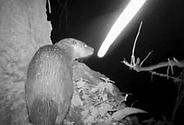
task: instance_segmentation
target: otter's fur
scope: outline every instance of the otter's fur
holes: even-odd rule
[[[28,112],[30,121],[35,125],[48,125],[61,124],[65,117],[68,111],[70,105],[73,92],[72,71],[72,64],[75,59],[81,58],[89,56],[93,54],[93,48],[89,47],[81,41],[74,39],[70,38],[68,39],[64,39],[53,45],[46,45],[42,47],[36,52],[29,65],[27,73],[27,78],[25,86],[25,95]]]

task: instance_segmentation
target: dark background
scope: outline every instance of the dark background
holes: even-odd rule
[[[95,52],[93,56],[84,61],[88,66],[94,70],[104,74],[112,80],[116,82],[116,86],[123,92],[133,93],[133,96],[129,99],[133,101],[138,100],[134,105],[136,107],[147,110],[157,116],[165,115],[170,118],[176,98],[177,87],[172,80],[169,80],[155,76],[151,77],[151,74],[147,72],[142,72],[138,73],[130,69],[120,62],[125,58],[130,62],[130,58],[133,44],[140,22],[143,21],[142,29],[137,44],[135,52],[136,57],[144,58],[152,50],[154,51],[144,64],[146,66],[165,61],[169,58],[175,57],[179,60],[184,60],[183,53],[184,55],[184,9],[182,0],[147,0],[147,2],[141,10],[116,40],[104,58],[97,58],[97,52],[101,44],[105,38],[113,23],[130,0],[51,0],[51,15],[50,13],[47,19],[51,21],[53,28],[51,38],[54,43],[64,38],[71,37],[78,39],[84,42],[95,49]],[[175,76],[178,76],[181,70],[177,68],[174,68]],[[166,73],[166,67],[157,72]],[[183,112],[180,107],[179,114]]]

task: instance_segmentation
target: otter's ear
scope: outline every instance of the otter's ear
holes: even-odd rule
[[[77,44],[77,41],[73,39],[72,42],[72,44]]]

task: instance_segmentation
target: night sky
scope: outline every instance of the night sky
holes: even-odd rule
[[[95,49],[94,55],[84,61],[90,68],[103,74],[104,74],[112,80],[116,82],[116,86],[123,92],[133,93],[132,100],[139,100],[133,105],[151,112],[154,114],[163,114],[167,116],[171,115],[172,110],[176,96],[176,89],[177,87],[172,80],[169,80],[155,76],[152,78],[150,73],[146,72],[142,72],[138,73],[130,69],[120,62],[124,59],[130,61],[130,58],[133,44],[140,22],[143,21],[142,29],[137,44],[135,52],[135,56],[143,59],[152,50],[154,51],[144,64],[143,66],[147,66],[165,61],[169,58],[175,57],[179,60],[184,60],[183,53],[184,55],[184,9],[182,0],[147,0],[147,2],[141,10],[116,40],[104,58],[97,58],[97,52],[101,44],[105,38],[113,23],[130,0],[57,0],[51,0],[52,13],[48,16],[48,20],[51,20],[53,28],[51,36],[53,43],[67,37],[71,37],[82,41]],[[179,75],[181,70],[177,68],[174,68],[175,76]],[[157,72],[166,73],[166,68],[162,70],[158,70]]]

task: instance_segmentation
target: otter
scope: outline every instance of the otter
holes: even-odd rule
[[[71,38],[66,38],[61,40],[55,44],[51,45],[47,45],[40,47],[33,57],[28,67],[26,83],[25,84],[25,96],[26,104],[28,111],[28,116],[31,123],[35,125],[49,125],[62,124],[63,121],[69,109],[73,92],[72,69],[72,63],[77,59],[87,57],[93,54],[94,49],[88,46],[81,41]]]

